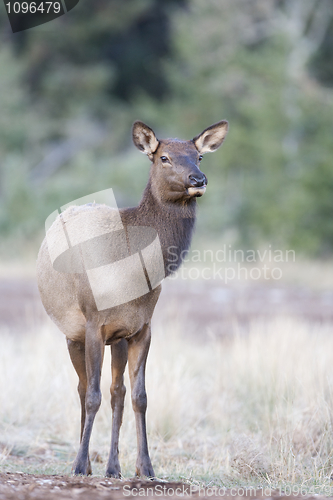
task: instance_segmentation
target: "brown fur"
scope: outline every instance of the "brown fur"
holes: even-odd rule
[[[100,379],[105,345],[111,344],[112,366],[111,403],[112,407],[112,444],[106,472],[107,476],[119,476],[118,443],[124,403],[125,389],[123,378],[124,370],[128,360],[132,395],[132,403],[136,418],[138,446],[136,473],[140,476],[154,477],[154,472],[149,458],[145,419],[146,403],[145,380],[145,365],[150,343],[150,321],[161,290],[160,285],[139,298],[118,306],[98,311],[84,268],[75,268],[79,263],[73,264],[72,272],[59,272],[56,268],[56,261],[52,264],[45,238],[38,255],[37,268],[38,284],[43,304],[48,314],[66,336],[71,359],[79,377],[78,389],[81,401],[81,444],[74,466],[74,474],[90,474],[89,442],[94,419],[101,402]],[[181,264],[181,256],[189,247],[196,218],[196,196],[200,196],[208,180],[198,167],[201,153],[217,149],[223,141],[227,131],[227,122],[221,122],[209,128],[190,142],[175,139],[159,141],[152,130],[141,122],[135,122],[133,129],[133,140],[138,149],[148,155],[152,162],[149,179],[141,201],[137,207],[120,210],[121,220],[126,232],[129,227],[142,226],[154,228],[158,234],[162,250],[166,276]],[[92,204],[67,209],[52,225],[48,234],[56,241],[62,225],[70,225],[75,217],[91,217],[96,235],[112,229],[114,209],[106,206]],[[178,259],[169,267],[169,247],[178,254]],[[103,252],[99,244],[100,240],[96,237],[96,251]],[[196,194],[192,196],[188,191],[189,187]]]

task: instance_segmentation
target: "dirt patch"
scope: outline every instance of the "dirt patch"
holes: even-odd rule
[[[49,475],[34,475],[19,473],[0,474],[0,500],[53,500],[57,499],[66,500],[78,499],[83,500],[100,500],[104,499],[121,500],[128,497],[132,498],[141,497],[172,498],[188,497],[197,498],[222,498],[235,500],[249,496],[242,488],[227,489],[213,487],[199,490],[198,487],[179,482],[170,482],[152,481],[136,479],[124,481],[98,477],[65,476]],[[277,499],[282,500],[302,498],[304,500],[319,500],[324,497],[317,495],[313,496],[309,495],[283,495],[278,491],[252,490],[250,496],[251,500],[260,499]],[[244,492],[242,496],[236,492]]]
[[[65,476],[43,475],[33,475],[17,473],[7,473],[5,474],[0,474],[0,500],[23,500],[33,499],[37,500],[58,499],[69,499],[78,498],[81,500],[96,500],[108,498],[117,500],[135,496],[137,492],[141,491],[141,496],[148,496],[150,491],[165,491],[167,497],[169,492],[178,488],[189,492],[190,487],[181,483],[165,483],[154,481],[144,481],[135,479],[130,481],[123,481],[97,477]]]

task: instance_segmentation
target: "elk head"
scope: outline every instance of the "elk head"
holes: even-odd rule
[[[199,168],[203,153],[216,151],[223,142],[228,130],[228,121],[221,121],[207,128],[192,140],[184,141],[176,139],[158,140],[152,129],[140,121],[136,121],[133,126],[133,141],[136,147],[143,153],[147,155],[152,162],[152,166],[150,179],[153,194],[160,200],[166,202],[186,202],[205,193],[207,182],[207,177]]]

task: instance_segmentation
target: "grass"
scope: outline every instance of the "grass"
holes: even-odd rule
[[[194,338],[176,321],[163,325],[155,325],[147,369],[148,426],[151,457],[158,477],[171,480],[180,479],[205,485],[274,487],[298,484],[304,488],[317,487],[322,494],[330,484],[333,467],[332,445],[333,367],[333,338],[330,326],[308,323],[286,317],[267,321],[252,321],[245,334],[235,319],[232,335],[222,339],[203,331],[202,339]],[[23,471],[35,473],[69,473],[78,447],[79,425],[79,403],[76,390],[77,380],[68,356],[64,337],[52,324],[48,323],[33,333],[17,336],[8,331],[1,331],[0,371],[0,471]],[[107,348],[102,377],[103,402],[94,426],[91,448],[95,454],[94,473],[104,475],[108,453],[111,421],[109,398],[110,374],[110,354]],[[125,477],[134,476],[136,449],[135,424],[128,391],[120,443],[122,472]]]

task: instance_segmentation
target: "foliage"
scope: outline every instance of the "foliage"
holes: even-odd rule
[[[230,131],[224,146],[214,155],[205,157],[202,166],[210,180],[207,195],[200,202],[201,212],[199,226],[203,234],[235,239],[242,245],[258,245],[267,240],[276,245],[292,245],[303,253],[325,255],[333,251],[331,198],[333,187],[332,160],[332,131],[333,93],[329,65],[332,54],[332,25],[333,13],[330,2],[309,0],[279,2],[272,0],[206,0],[163,0],[97,1],[85,0],[69,13],[45,26],[10,35],[2,12],[3,41],[0,56],[0,125],[0,148],[2,159],[0,167],[0,233],[3,238],[11,237],[24,239],[41,233],[46,216],[62,203],[111,186],[120,206],[137,203],[146,181],[149,163],[130,148],[130,124],[138,118],[148,122],[160,134],[190,138],[212,123],[224,118],[230,121]]]

